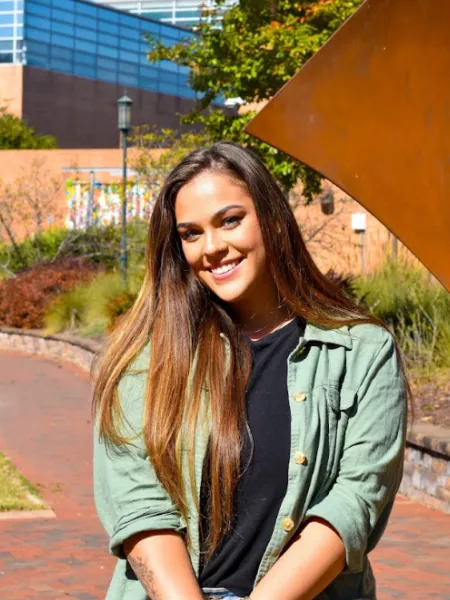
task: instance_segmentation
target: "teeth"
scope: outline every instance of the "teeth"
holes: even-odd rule
[[[212,272],[216,274],[223,274],[231,270],[237,266],[239,262],[240,261],[236,261],[236,262],[227,264],[214,269],[211,269]]]

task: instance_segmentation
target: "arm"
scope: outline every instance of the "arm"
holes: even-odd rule
[[[271,600],[274,596],[281,600],[310,600],[328,586],[345,567],[345,572],[357,572],[363,570],[366,553],[371,550],[381,535],[402,476],[406,428],[406,391],[392,336],[386,332],[372,359],[358,390],[356,411],[349,416],[337,478],[327,495],[308,508],[304,520],[305,524],[300,536],[256,587],[251,596],[252,600]]]
[[[311,600],[330,584],[343,569],[345,565],[345,547],[340,537],[328,523],[320,519],[313,519],[309,521],[286,552],[279,559],[257,586],[251,594],[251,600],[271,600],[275,598],[282,598],[282,600]]]
[[[133,570],[149,596],[151,600],[202,600],[203,596],[195,576],[188,554],[185,543],[181,535],[169,530],[156,532],[143,532],[128,539],[123,543],[124,551]]]
[[[104,443],[100,440],[96,427],[94,438],[94,494],[98,515],[110,538],[109,551],[122,560],[127,558],[136,575],[152,600],[200,600],[202,596],[194,575],[184,540],[186,525],[179,511],[161,484],[148,457],[144,441],[141,436],[143,404],[146,382],[143,374],[125,375],[119,385],[119,398],[126,420],[121,431],[127,437],[132,438],[132,442],[122,447],[115,447]]]

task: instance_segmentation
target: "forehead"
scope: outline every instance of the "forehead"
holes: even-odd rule
[[[227,175],[213,172],[205,172],[198,175],[193,179],[181,188],[177,195],[175,205],[175,213],[177,221],[198,221],[212,217],[215,213],[228,205],[238,204],[247,209],[253,209],[253,201],[249,193],[244,184],[240,184]]]

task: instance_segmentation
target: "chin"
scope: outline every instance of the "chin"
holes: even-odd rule
[[[225,289],[221,289],[216,286],[208,286],[209,288],[221,301],[231,305],[236,304],[242,301],[246,296],[248,290],[247,288],[243,289],[231,289],[227,290]]]

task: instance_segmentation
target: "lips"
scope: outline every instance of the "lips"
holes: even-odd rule
[[[243,260],[243,256],[233,261],[228,261],[214,267],[209,268],[209,270],[215,278],[222,279],[229,275],[231,275],[242,262]]]

